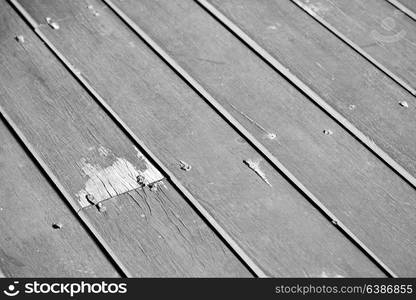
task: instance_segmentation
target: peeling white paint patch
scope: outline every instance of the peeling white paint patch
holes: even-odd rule
[[[111,198],[134,189],[142,187],[142,185],[137,182],[137,177],[141,175],[144,179],[144,184],[146,185],[163,179],[163,175],[136,149],[139,162],[137,165],[141,166],[140,169],[124,158],[116,157],[114,161],[110,166],[103,168],[97,164],[92,164],[83,159],[80,162],[81,169],[84,174],[89,177],[84,188],[76,194],[77,198],[83,208],[92,204],[87,201],[87,195],[92,195],[97,203],[98,202]],[[110,150],[103,147],[99,153],[102,155],[109,156]]]

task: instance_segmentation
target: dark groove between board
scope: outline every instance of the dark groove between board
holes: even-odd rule
[[[398,75],[391,71],[385,66],[359,46],[329,23],[316,13],[315,13],[303,3],[298,0],[289,0],[301,9],[316,21],[321,24],[324,28],[333,34],[342,41],[372,64],[381,71],[398,84],[408,91],[411,95],[416,96],[416,89],[414,88],[408,83]]]
[[[46,177],[61,197],[63,197],[75,212],[76,216],[80,219],[82,225],[93,239],[98,243],[98,245],[109,260],[120,274],[122,276],[127,277],[131,277],[130,273],[117,256],[111,249],[102,236],[94,228],[85,214],[81,211],[79,205],[71,196],[62,185],[50,169],[27,139],[14,122],[4,110],[0,104],[0,117],[4,122],[23,147],[26,152],[27,152],[39,169]]]
[[[411,18],[415,21],[416,21],[416,12],[415,12],[408,8],[403,4],[400,1],[396,0],[385,0],[388,2],[399,10],[401,11]]]
[[[160,169],[162,173],[172,184],[188,202],[191,206],[207,224],[228,247],[253,275],[262,278],[268,277],[264,272],[245,252],[237,243],[193,196],[174,175],[140,139],[136,135],[118,115],[98,93],[86,79],[82,75],[59,51],[47,38],[39,29],[39,25],[16,0],[8,0],[12,5],[31,27],[34,31],[47,47],[58,59],[72,75],[103,109],[109,116],[130,139],[133,143],[147,155],[150,161]],[[84,213],[80,210],[77,210],[79,214]],[[128,274],[127,270],[124,271]]]
[[[160,58],[211,106],[216,112],[252,146],[269,162],[275,167],[276,171],[285,177],[299,192],[345,236],[356,246],[374,263],[387,275],[392,277],[396,277],[395,273],[380,259],[350,230],[329,210],[293,175],[290,171],[253,136],[225,109],[191,76],[134,22],[110,0],[103,0],[113,11],[117,15],[123,20],[125,24],[133,30]]]

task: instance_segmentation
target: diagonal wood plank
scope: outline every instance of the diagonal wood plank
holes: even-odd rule
[[[323,112],[257,57],[237,39],[192,1],[125,1],[113,1],[135,22],[155,39],[193,76],[242,124],[295,174],[333,212],[368,245],[401,275],[411,275],[416,273],[416,251],[411,242],[416,221],[416,207],[412,203],[416,196],[416,191],[399,177]],[[324,129],[329,129],[335,133],[330,137],[323,134]],[[391,206],[395,206],[395,213],[391,212]]]
[[[414,20],[416,21],[416,4],[414,0],[385,0],[388,2],[404,13],[406,14]]]
[[[37,154],[62,183],[65,189],[71,192],[67,200],[74,198],[84,186],[87,191],[91,190],[90,181],[95,173],[97,178],[110,186],[118,181],[111,174],[123,169],[123,161],[130,177],[135,177],[134,169],[125,161],[116,159],[124,156],[137,163],[136,172],[143,175],[145,180],[142,184],[147,184],[149,165],[144,158],[138,158],[134,144],[127,137],[90,97],[34,34],[5,2],[0,2],[1,27],[6,29],[1,36],[0,61],[0,102],[2,115],[4,106],[7,112],[7,120],[12,120],[14,128],[18,125],[20,131]],[[79,213],[113,258],[127,276],[154,276],[163,274],[165,276],[251,276],[245,267],[191,208],[176,190],[171,189],[161,205],[170,204],[163,208],[183,216],[189,236],[180,231],[180,227],[169,219],[163,209],[154,210],[151,222],[157,222],[157,230],[171,234],[168,242],[159,242],[164,251],[158,251],[156,260],[146,260],[147,253],[140,250],[135,232],[127,231],[122,235],[117,231],[112,235],[105,231],[109,222],[117,229],[122,230],[128,225],[138,227],[142,222],[140,214],[125,203],[119,205],[126,210],[91,206],[92,210],[81,210]],[[158,236],[144,230],[141,234],[141,247],[150,248],[159,241]],[[119,202],[130,201],[123,196],[110,197],[110,192],[108,197],[98,203],[108,199]],[[135,184],[127,185],[131,178],[123,177],[123,181],[126,185],[126,191],[135,190]],[[101,170],[92,160],[111,166]],[[74,203],[73,208],[80,209],[81,204]],[[15,39],[15,35],[21,35],[25,39]],[[111,213],[111,222],[105,217]],[[193,220],[189,225],[186,220]],[[94,214],[98,208],[99,215]],[[192,267],[193,262],[199,263]],[[109,179],[105,181],[107,174]]]
[[[412,185],[416,186],[415,141],[415,127],[411,123],[416,122],[411,112],[415,104],[414,97],[349,47],[328,31],[322,30],[322,26],[307,15],[293,3],[286,1],[259,1],[255,4],[249,1],[240,2],[230,1],[209,1],[216,5],[211,8],[216,11],[232,30],[238,33],[257,52],[272,65],[310,96],[313,101],[324,109],[369,148],[387,163]],[[210,2],[198,0],[208,8]],[[400,104],[407,103],[409,107]],[[218,11],[215,7],[219,8],[222,12]]]
[[[415,13],[416,13],[416,2],[413,0],[399,0],[399,2],[403,4]]]
[[[42,23],[39,28],[63,55],[85,76],[95,89],[124,121],[148,146],[194,196],[230,234],[267,274],[274,276],[347,276],[351,274],[373,274],[380,277],[380,271],[363,258],[363,254],[354,247],[328,222],[249,145],[171,70],[99,1],[20,1],[24,7],[37,22],[43,23],[47,16],[59,21],[60,30],[55,30]]]
[[[0,233],[2,241],[0,248],[0,271],[7,277],[118,277],[119,275],[114,267],[81,225],[64,201],[49,184],[6,127],[4,123],[0,120]],[[53,224],[61,224],[63,228],[54,228]]]
[[[311,0],[291,0],[295,3],[319,22],[328,30],[332,32],[394,80],[415,95],[416,68],[414,66],[416,62],[416,23],[410,18],[385,1],[380,1],[372,0],[368,1],[356,0],[347,2],[339,0],[327,0],[323,1]]]

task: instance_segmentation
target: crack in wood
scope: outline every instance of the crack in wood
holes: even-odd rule
[[[91,205],[89,198],[93,198],[95,203],[97,203],[141,187],[144,185],[150,185],[163,179],[163,176],[136,148],[138,161],[142,166],[144,161],[145,168],[138,168],[126,159],[119,157],[115,157],[114,161],[107,167],[103,167],[98,164],[93,164],[89,162],[84,158],[78,163],[84,175],[89,177],[83,189],[76,194],[79,202],[83,208]],[[103,156],[108,156],[111,151],[103,147],[99,147],[99,153]],[[141,178],[141,182],[138,182],[137,178]]]

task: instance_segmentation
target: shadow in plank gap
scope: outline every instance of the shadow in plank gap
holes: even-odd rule
[[[160,174],[154,170],[138,151],[134,144],[78,83],[42,42],[5,2],[0,2],[1,27],[14,29],[20,35],[24,35],[24,43],[15,39],[14,31],[7,31],[0,37],[2,46],[0,50],[0,81],[5,84],[0,86],[1,114],[6,115],[3,110],[7,111],[7,119],[31,153],[42,167],[47,167],[60,191],[71,204],[81,189],[96,196],[104,189],[103,197],[112,198],[141,186],[155,190],[153,180],[160,180]],[[186,224],[189,231],[195,225],[194,236],[201,231],[206,239],[196,239],[191,243],[185,243],[179,248],[168,248],[177,246],[180,242],[163,244],[164,249],[152,260],[146,261],[146,253],[141,252],[137,246],[134,233],[127,230],[122,239],[106,235],[84,210],[79,211],[79,217],[87,224],[88,228],[127,276],[154,276],[162,273],[166,276],[196,276],[200,277],[217,276],[234,277],[251,275],[246,268],[192,209],[177,192],[172,191],[165,203],[178,203],[181,215],[188,215],[195,223]],[[171,238],[184,242],[183,234],[177,225],[164,217],[164,211],[152,209],[154,222],[159,222],[157,228],[162,232],[169,232]],[[70,226],[60,220],[51,220],[50,229],[55,233],[64,232]],[[101,199],[93,209],[102,216],[113,213],[109,207],[102,204],[105,199]],[[126,215],[116,213],[112,219],[112,224],[123,223]],[[130,226],[134,226],[142,219],[137,215],[129,219]],[[153,235],[141,243],[142,247],[152,247],[145,242],[158,238]],[[188,268],[190,262],[198,262],[198,268]],[[52,31],[59,32],[64,28],[60,20],[60,26],[58,30],[48,26]],[[78,211],[81,202],[77,200],[73,207]],[[97,190],[94,185],[101,185],[101,190]],[[88,197],[91,202],[99,197]],[[32,215],[25,211],[26,218]],[[129,252],[125,249],[137,249]],[[182,256],[186,250],[186,259]],[[100,219],[104,224],[106,219]]]

